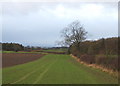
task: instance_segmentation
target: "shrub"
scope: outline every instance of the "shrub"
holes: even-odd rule
[[[118,70],[118,58],[111,58],[104,55],[101,55],[96,57],[96,62],[95,60],[96,64],[101,65],[106,68],[116,70]]]
[[[80,60],[86,62],[86,63],[91,64],[95,63],[95,56],[94,55],[90,55],[84,54],[85,55],[81,55]]]

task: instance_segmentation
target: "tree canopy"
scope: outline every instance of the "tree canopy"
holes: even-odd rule
[[[78,45],[78,44],[86,39],[87,32],[85,30],[78,20],[77,20],[73,22],[66,27],[62,30],[62,37],[65,39],[61,42],[65,44],[65,45],[69,45],[69,46],[73,44],[73,43]]]

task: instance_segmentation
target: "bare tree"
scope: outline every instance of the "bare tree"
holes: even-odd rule
[[[73,44],[75,44],[78,49],[80,47],[80,43],[86,39],[87,32],[85,30],[78,20],[77,20],[73,22],[66,27],[62,30],[62,36],[64,39],[62,42],[66,45],[70,46],[69,47]]]

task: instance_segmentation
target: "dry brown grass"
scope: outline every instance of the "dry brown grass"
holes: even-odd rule
[[[117,77],[118,77],[118,71],[113,71],[112,69],[108,69],[100,65],[94,64],[88,64],[82,61],[78,58],[75,56],[71,54],[70,56],[76,59],[76,61],[77,61],[82,64],[86,66],[94,68],[99,69],[104,72],[106,72]]]

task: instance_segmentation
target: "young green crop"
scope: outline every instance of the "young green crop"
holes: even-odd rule
[[[73,58],[68,55],[57,55],[49,54],[45,56],[44,57],[32,62],[11,67],[5,68],[3,68],[3,84],[116,84],[118,83],[117,78],[108,74],[109,73],[102,72],[102,71],[87,67],[79,63]]]

